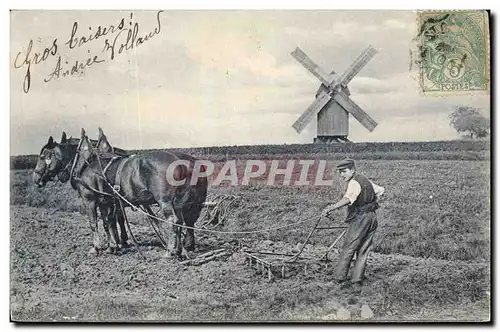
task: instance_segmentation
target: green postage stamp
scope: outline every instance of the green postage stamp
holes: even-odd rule
[[[419,76],[421,90],[425,94],[456,93],[489,91],[490,86],[489,27],[489,12],[477,10],[475,11],[423,11],[418,13],[417,22],[418,20],[417,40],[419,52]]]

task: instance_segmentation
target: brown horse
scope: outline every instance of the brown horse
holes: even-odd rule
[[[101,130],[98,144],[99,150],[94,149],[83,128],[79,144],[66,142],[65,132],[60,144],[55,143],[51,137],[46,145],[42,148],[37,165],[34,172],[33,179],[38,186],[43,186],[57,175],[63,183],[69,179],[73,188],[77,190],[87,206],[90,222],[90,226],[94,234],[94,245],[93,252],[99,252],[99,239],[97,231],[97,217],[96,208],[100,207],[105,230],[108,237],[108,249],[112,251],[116,249],[117,238],[116,219],[120,226],[122,241],[126,243],[127,234],[123,225],[123,215],[119,214],[114,218],[111,209],[116,202],[112,197],[112,188],[103,176],[102,161],[105,153],[111,154],[113,161],[120,157],[114,152],[121,149],[112,148]],[[181,159],[190,161],[189,167],[179,167],[175,168],[177,178],[184,177],[189,185],[195,158],[185,154],[178,154],[180,158],[168,152],[155,152],[139,157],[122,158],[124,167],[120,168],[120,174],[124,173],[123,179],[127,180],[125,196],[127,200],[134,205],[142,205],[152,214],[149,205],[158,204],[165,218],[173,224],[183,224],[193,227],[203,207],[207,192],[207,178],[200,178],[195,186],[173,186],[167,182],[165,176],[169,163]],[[177,255],[181,253],[182,249],[180,238],[181,233],[179,227],[174,227],[176,237],[174,246],[171,240],[167,240],[167,246],[171,251],[175,246]],[[195,245],[193,229],[188,229],[184,247],[189,250],[193,250]],[[118,168],[116,163],[107,169],[106,174],[112,173],[116,182]],[[144,185],[149,185],[150,190],[144,190]],[[99,154],[94,153],[100,150]]]
[[[208,182],[206,177],[199,177],[195,185],[190,185],[196,159],[192,156],[181,153],[172,153],[164,151],[146,152],[126,158],[115,156],[113,147],[100,127],[95,156],[88,161],[96,173],[100,171],[109,187],[113,187],[124,200],[125,205],[137,206],[142,205],[148,214],[153,215],[150,206],[154,204],[159,206],[162,214],[166,221],[172,225],[172,231],[167,238],[166,245],[169,253],[172,253],[174,248],[177,255],[181,255],[183,247],[189,251],[195,249],[195,240],[193,227],[199,216],[207,195]],[[173,178],[186,181],[184,185],[174,185],[168,181],[168,172],[172,172]],[[188,226],[184,243],[181,242],[181,229],[177,225],[183,225]],[[169,166],[178,161],[187,162],[170,169]],[[158,219],[150,218],[158,226]]]
[[[84,142],[90,146],[92,145],[82,128],[81,139],[77,142],[73,139],[67,139],[64,131],[59,144],[55,142],[51,136],[46,144],[42,148],[33,175],[33,180],[36,185],[40,187],[45,186],[48,181],[55,181],[55,178],[64,183],[70,180],[72,187],[77,190],[79,195],[82,199],[86,208],[94,238],[93,243],[92,253],[98,253],[101,248],[98,232],[97,213],[97,208],[99,208],[103,222],[103,227],[107,236],[107,245],[108,251],[112,252],[116,251],[118,238],[116,226],[116,218],[119,221],[121,233],[121,247],[127,246],[128,237],[123,224],[124,217],[120,212],[113,214],[114,201],[111,189],[105,187],[102,177],[87,166],[85,160],[90,157],[91,148],[88,147],[81,149]],[[111,229],[114,234],[112,237],[109,231]]]
[[[53,140],[52,136],[50,136],[47,143],[42,148],[39,154],[36,166],[33,175],[33,182],[39,187],[43,187],[49,181],[53,181],[57,175],[62,182],[66,182],[69,178],[69,168],[71,165],[72,157],[76,152],[77,144],[69,144],[65,132],[62,133],[61,144],[59,144]]]

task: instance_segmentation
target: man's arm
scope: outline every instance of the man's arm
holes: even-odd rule
[[[346,192],[343,197],[342,199],[341,199],[336,203],[332,205],[327,206],[322,212],[322,216],[326,216],[331,212],[344,206],[349,205],[355,202],[361,191],[361,187],[359,183],[356,181],[350,181],[347,188]]]
[[[332,211],[338,209],[347,205],[351,203],[351,202],[348,197],[344,197],[336,203],[330,206],[329,205],[329,210]]]
[[[339,200],[339,201],[332,205],[327,206],[322,212],[321,216],[324,217],[330,217],[330,214],[335,210],[350,204],[351,202],[349,198],[345,197]]]

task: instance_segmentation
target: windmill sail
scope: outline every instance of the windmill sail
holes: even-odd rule
[[[346,86],[361,70],[368,62],[377,52],[375,48],[370,45],[350,66],[343,74],[341,77],[340,82],[341,85]]]
[[[366,128],[370,131],[373,131],[378,124],[374,119],[373,119],[365,112],[353,101],[343,92],[339,92],[334,95],[333,99],[347,111],[352,115]]]
[[[325,92],[322,92],[318,97],[307,109],[292,126],[295,130],[299,133],[304,129],[315,115],[331,100],[331,96]]]
[[[350,94],[347,85],[363,68],[377,52],[370,44],[360,55],[340,77],[333,71],[329,74],[323,70],[315,63],[298,47],[290,54],[320,81],[322,84],[316,95],[316,99],[292,126],[299,133],[308,125],[314,115],[318,115],[318,121],[329,121],[328,125],[318,124],[318,134],[320,131],[322,136],[347,136],[348,128],[341,129],[344,117],[347,124],[348,117],[348,113],[352,115],[366,128],[372,132],[378,124],[354,102],[349,97]],[[328,115],[332,114],[320,112],[337,112],[342,114],[341,120]],[[333,99],[332,104],[326,105]]]
[[[309,71],[316,77],[324,84],[328,87],[331,83],[332,76],[325,72],[306,55],[301,49],[297,47],[292,53],[291,51],[291,55]]]

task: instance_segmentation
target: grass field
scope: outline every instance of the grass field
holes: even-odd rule
[[[79,200],[69,185],[59,185],[41,190],[31,186],[31,170],[11,171],[11,299],[13,318],[25,319],[66,320],[131,319],[244,320],[321,320],[345,306],[359,320],[359,307],[364,303],[370,304],[377,320],[489,320],[490,262],[490,164],[484,157],[473,160],[413,160],[404,158],[391,160],[359,160],[358,167],[361,172],[387,189],[378,212],[379,226],[367,272],[370,283],[359,296],[353,296],[330,281],[331,267],[316,267],[317,271],[305,275],[300,273],[270,283],[250,269],[237,251],[227,259],[187,268],[162,258],[163,254],[146,222],[138,214],[131,213],[132,227],[151,262],[143,262],[134,247],[119,256],[88,257],[86,253],[92,244],[87,218],[81,215]],[[267,186],[257,180],[250,186],[214,186],[209,188],[209,194],[231,194],[241,198],[242,203],[232,210],[228,220],[220,229],[229,231],[263,229],[314,218],[325,205],[340,198],[345,186],[336,178],[332,187],[294,186]],[[299,226],[250,236],[234,235],[209,236],[199,239],[199,251],[236,243],[254,248],[267,240],[271,247],[290,250],[305,238],[312,225],[307,222]],[[326,248],[339,231],[322,231],[310,238],[314,248]],[[338,212],[333,221],[324,221],[325,225],[341,225],[345,212]],[[333,165],[338,156],[330,155],[329,165]],[[212,160],[220,162],[224,157],[212,156]],[[488,151],[475,151],[487,157]],[[318,154],[304,156],[313,159]],[[463,155],[468,152],[452,152]]]

